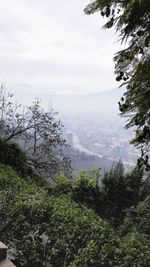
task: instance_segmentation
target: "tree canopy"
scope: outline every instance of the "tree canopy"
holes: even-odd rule
[[[65,177],[59,175],[55,183],[51,183],[44,180],[42,185],[42,178],[37,180],[35,176],[19,176],[18,167],[17,172],[9,166],[0,164],[0,211],[1,217],[0,232],[1,240],[9,246],[8,256],[19,267],[46,267],[50,266],[61,267],[80,267],[84,266],[91,267],[136,267],[138,266],[145,267],[149,266],[150,258],[150,242],[149,238],[150,228],[150,214],[149,209],[150,199],[149,195],[144,201],[139,202],[137,206],[133,206],[136,202],[130,202],[130,205],[126,202],[131,195],[136,183],[133,178],[134,185],[131,184],[132,179],[123,175],[121,163],[118,163],[113,169],[104,179],[102,190],[98,190],[97,181],[97,172],[94,170],[88,173],[82,172],[77,180],[70,180]],[[127,207],[129,207],[127,217],[124,212],[125,220],[121,222],[121,228],[111,224],[113,214],[118,217],[118,212]],[[101,209],[106,210],[107,218],[103,218]],[[100,216],[95,210],[94,204],[99,206]],[[20,164],[21,172],[24,167],[24,162]],[[117,200],[117,196],[121,195],[120,203]],[[112,184],[105,184],[109,180]],[[14,150],[14,158],[16,154],[16,150]]]
[[[95,0],[90,3],[84,10],[86,14],[92,14],[99,11],[103,17],[108,18],[104,28],[108,29],[114,27],[119,34],[120,40],[122,42],[126,42],[126,48],[118,52],[114,57],[115,63],[115,68],[116,80],[123,83],[120,85],[125,85],[127,89],[119,103],[119,108],[121,112],[121,115],[127,118],[127,122],[126,127],[136,127],[136,131],[135,138],[131,141],[137,146],[142,149],[142,156],[138,164],[144,163],[149,170],[148,157],[148,153],[150,150],[150,2],[146,0]]]

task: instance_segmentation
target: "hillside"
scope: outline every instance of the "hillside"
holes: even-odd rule
[[[139,152],[132,146],[129,143],[133,135],[132,131],[128,131],[124,129],[125,121],[119,117],[118,101],[119,101],[125,89],[119,88],[102,92],[98,94],[72,95],[67,95],[44,93],[47,89],[43,89],[43,94],[37,93],[36,88],[34,88],[35,95],[25,93],[29,86],[22,85],[21,90],[22,94],[19,94],[19,89],[16,88],[15,98],[21,102],[23,98],[25,103],[29,104],[36,97],[42,100],[41,104],[45,109],[50,111],[53,107],[54,110],[59,112],[58,116],[64,125],[64,136],[70,146],[70,144],[67,137],[70,132],[78,139],[78,145],[76,141],[71,144],[71,148],[68,155],[72,161],[72,165],[76,171],[80,171],[80,168],[89,169],[92,167],[101,167],[106,170],[108,170],[112,167],[113,163],[121,159],[127,168],[134,166],[139,155]]]
[[[16,172],[11,166],[0,164],[0,208],[1,220],[0,229],[1,241],[5,242],[9,247],[9,258],[19,267],[39,267],[43,266],[66,267],[84,267],[106,266],[123,267],[127,266],[132,267],[141,266],[145,267],[149,265],[150,258],[149,225],[149,210],[147,209],[150,198],[141,204],[144,206],[137,206],[141,228],[137,225],[137,229],[132,229],[133,217],[127,217],[125,223],[121,226],[123,230],[120,234],[113,225],[112,217],[113,213],[109,211],[109,206],[108,197],[110,193],[103,193],[97,185],[98,172],[94,171],[87,173],[83,171],[76,180],[69,180],[60,174],[54,183],[47,182],[43,179],[43,184],[33,175],[19,175],[20,171],[25,167],[25,165],[18,167]],[[116,212],[117,207],[119,214],[124,216],[119,207],[116,201],[118,197],[114,200],[111,200],[111,210]],[[126,196],[120,192],[123,199],[128,201],[125,205],[129,202],[129,194],[131,187]],[[143,211],[147,222],[146,228],[144,221],[141,211]],[[118,170],[121,176],[121,165],[118,165]],[[116,191],[121,187],[116,184]],[[107,196],[107,201],[102,198]],[[109,216],[104,213],[108,211]],[[127,188],[130,188],[128,183]]]

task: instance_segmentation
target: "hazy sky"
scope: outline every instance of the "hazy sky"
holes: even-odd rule
[[[101,29],[104,21],[98,14],[91,16],[84,15],[83,9],[91,0],[0,0],[0,77],[1,81],[6,83],[10,87],[16,85],[17,90],[21,90],[22,85],[26,85],[27,91],[36,88],[40,91],[49,92],[54,91],[58,93],[93,93],[111,89],[119,86],[115,81],[114,71],[113,54],[119,49],[119,45],[117,39],[112,31],[106,31]]]

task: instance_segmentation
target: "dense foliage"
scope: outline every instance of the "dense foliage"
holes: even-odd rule
[[[65,144],[60,134],[60,122],[56,120],[53,113],[46,113],[41,109],[38,100],[29,108],[27,113],[18,113],[18,106],[7,100],[12,97],[9,93],[6,97],[3,86],[0,92],[0,214],[0,233],[1,239],[9,248],[9,258],[19,267],[112,267],[148,267],[150,262],[150,178],[149,173],[145,174],[143,170],[136,167],[129,173],[125,173],[123,165],[121,161],[108,172],[101,176],[100,170],[82,171],[75,180],[70,180],[60,173],[61,168],[55,167],[62,156],[59,152],[58,156],[59,145]],[[93,0],[84,11],[88,14],[100,11],[102,16],[106,16],[108,20],[105,26],[109,28],[115,26],[120,33],[122,40],[129,40],[127,48],[115,55],[117,80],[123,80],[127,86],[127,91],[119,104],[123,115],[131,115],[127,127],[136,126],[137,130],[134,142],[144,149],[139,165],[144,161],[148,168],[148,157],[144,153],[149,151],[150,131],[150,102],[149,47],[150,37],[149,33],[150,27],[150,5],[148,0]],[[49,173],[49,177],[58,174],[55,183],[48,182],[36,173],[36,165],[40,167],[44,165],[43,174]],[[18,145],[9,142],[14,141],[16,137],[28,147],[28,153],[23,152]],[[31,165],[31,156],[33,156]]]
[[[0,219],[1,217],[0,232],[1,240],[9,246],[9,256],[18,267],[58,266],[79,267],[87,266],[88,267],[106,267],[112,266],[117,267],[127,267],[148,266],[150,261],[149,218],[149,199],[150,191],[144,189],[145,183],[149,186],[149,179],[143,179],[143,174],[136,170],[126,175],[121,162],[102,178],[99,170],[92,170],[88,172],[82,171],[79,177],[74,180],[69,180],[61,174],[57,175],[56,183],[51,184],[43,179],[43,184],[37,178],[33,171],[32,176],[21,171],[25,166],[21,161],[21,156],[24,160],[24,153],[13,145],[9,144],[7,148],[14,149],[14,157],[19,150],[20,155],[20,171],[19,166],[14,170],[15,164],[6,163],[0,165]],[[122,203],[118,202],[121,196]]]
[[[128,118],[126,127],[136,126],[136,134],[133,143],[142,148],[142,155],[138,165],[145,164],[148,170],[150,167],[148,161],[148,153],[150,150],[150,2],[147,0],[97,0],[93,0],[85,9],[85,14],[91,14],[96,12],[100,12],[102,16],[107,18],[107,22],[104,27],[108,29],[114,27],[119,34],[121,41],[126,41],[126,48],[116,54],[115,59],[115,72],[117,76],[117,81],[123,81],[123,85],[126,85],[127,90],[119,103],[121,114]]]

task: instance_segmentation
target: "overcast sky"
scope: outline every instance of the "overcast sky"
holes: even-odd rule
[[[1,81],[6,83],[10,87],[16,85],[19,91],[23,85],[29,90],[36,88],[41,92],[43,91],[47,92],[68,93],[72,94],[77,93],[94,93],[112,89],[118,86],[115,80],[114,72],[113,54],[119,49],[119,45],[117,39],[112,31],[106,31],[101,29],[104,21],[98,14],[91,16],[84,15],[83,9],[91,0],[0,0],[0,77]]]

